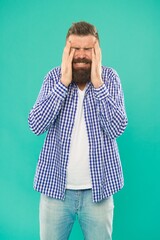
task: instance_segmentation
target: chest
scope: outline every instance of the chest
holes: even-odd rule
[[[76,90],[78,89],[72,89],[72,90],[68,92],[68,94],[59,114],[57,121],[58,127],[61,133],[62,133],[61,136],[65,137],[66,135],[71,136],[74,125],[77,118],[77,115],[81,114],[83,112],[84,119],[87,130],[89,137],[89,138],[93,138],[93,136],[98,134],[101,130],[99,120],[99,118],[98,103],[92,90],[93,89],[86,90],[84,94],[80,96],[78,91]]]

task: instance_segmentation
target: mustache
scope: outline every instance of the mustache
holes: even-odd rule
[[[87,63],[85,64],[90,63],[91,65],[92,61],[91,60],[84,58],[76,58],[78,59],[73,59],[72,63]]]

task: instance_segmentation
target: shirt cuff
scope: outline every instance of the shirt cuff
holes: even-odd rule
[[[54,93],[64,100],[66,96],[68,89],[64,84],[63,85],[61,81],[59,81],[58,84],[57,83],[53,91]]]
[[[98,88],[94,88],[94,92],[96,97],[98,100],[102,100],[106,98],[107,96],[108,98],[109,92],[105,84],[104,84]]]

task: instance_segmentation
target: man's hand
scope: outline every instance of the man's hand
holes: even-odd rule
[[[97,40],[93,49],[92,47],[92,59],[91,76],[91,81],[94,87],[97,88],[98,88],[103,85],[103,82],[101,76],[101,49],[100,49],[98,41]]]
[[[61,74],[62,74],[61,78],[61,82],[67,87],[68,87],[72,80],[72,62],[75,50],[76,49],[71,48],[71,44],[67,39],[66,45],[63,52],[61,68]]]

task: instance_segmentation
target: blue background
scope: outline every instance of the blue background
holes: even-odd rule
[[[39,194],[33,191],[32,184],[39,152],[42,146],[45,135],[37,137],[30,132],[27,122],[28,114],[35,101],[45,75],[52,68],[61,64],[61,58],[65,42],[66,33],[72,22],[84,20],[96,25],[99,31],[103,58],[103,64],[115,68],[120,76],[125,96],[126,107],[129,120],[129,124],[123,136],[118,139],[125,179],[125,188],[115,195],[115,207],[113,240],[160,240],[159,222],[160,208],[160,189],[159,185],[160,167],[160,112],[159,108],[160,84],[159,61],[160,45],[160,29],[159,25],[160,13],[160,0],[136,0],[132,1],[120,0],[79,1],[65,0],[60,1],[26,0],[0,0],[0,55],[1,77],[0,82],[1,114],[0,173],[1,194],[0,201],[0,240],[39,240],[38,210],[39,206]],[[71,235],[70,240],[78,240],[83,239],[81,231],[77,221]]]

